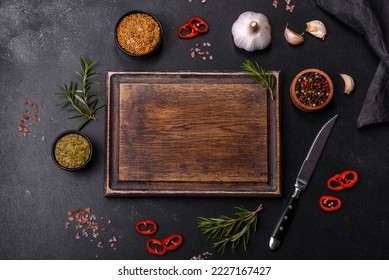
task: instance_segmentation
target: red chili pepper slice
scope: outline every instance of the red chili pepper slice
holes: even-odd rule
[[[208,32],[209,28],[209,26],[207,22],[203,19],[200,17],[196,16],[191,18],[188,22],[184,23],[178,30],[178,36],[182,39],[190,39],[195,37],[200,33],[204,33]]]
[[[327,212],[331,212],[336,211],[340,209],[342,205],[342,201],[338,198],[333,196],[325,195],[323,196],[321,196],[319,200],[320,206],[322,209],[323,210]]]
[[[142,220],[137,222],[135,228],[137,232],[143,235],[147,236],[152,235],[156,233],[158,227],[156,222],[152,220]]]
[[[196,31],[196,29],[191,23],[187,22],[180,27],[178,31],[178,36],[182,39],[190,39],[195,37],[198,35],[198,31]]]
[[[183,237],[182,236],[178,234],[174,234],[169,236],[164,239],[163,239],[162,243],[165,249],[169,251],[175,250],[182,245],[183,241]]]
[[[151,239],[147,240],[146,247],[147,251],[151,254],[154,255],[161,256],[165,255],[167,251],[163,244],[160,240],[153,238],[149,238]]]
[[[196,16],[190,19],[189,22],[195,30],[196,31],[199,33],[204,33],[208,32],[209,28],[209,26],[207,22],[200,17]]]
[[[344,189],[344,187],[339,181],[339,174],[336,174],[327,181],[327,187],[331,190],[336,191],[340,191]]]
[[[352,170],[348,170],[343,172],[339,175],[339,179],[338,180],[341,185],[345,188],[350,188],[354,186],[357,183],[358,179],[358,173]]]

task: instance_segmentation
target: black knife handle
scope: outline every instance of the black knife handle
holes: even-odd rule
[[[269,245],[270,249],[275,250],[283,240],[294,216],[296,209],[298,201],[298,198],[292,196],[292,197],[284,211],[278,222],[270,240],[270,241]]]

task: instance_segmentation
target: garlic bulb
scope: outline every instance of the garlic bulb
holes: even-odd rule
[[[292,45],[299,45],[303,43],[304,43],[304,38],[302,35],[298,34],[292,30],[288,28],[288,25],[287,25],[284,32],[284,35],[288,43]]]
[[[264,14],[248,11],[243,13],[242,13],[234,23],[232,27],[232,34],[234,42],[236,46],[250,52],[267,48],[271,42],[271,27],[269,23],[268,19]]]
[[[312,35],[323,40],[324,40],[327,34],[327,31],[325,26],[324,23],[318,20],[315,20],[311,21],[306,24],[307,26],[306,31],[310,33]]]

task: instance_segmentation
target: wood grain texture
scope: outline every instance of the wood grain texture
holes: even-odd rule
[[[214,181],[227,182],[259,182],[267,180],[267,113],[258,106],[266,96],[256,94],[258,88],[254,85],[225,84],[204,84],[189,87],[185,84],[122,84],[120,90],[120,101],[119,180],[124,181],[201,181],[210,182]]]
[[[107,196],[142,195],[279,195],[279,131],[278,102],[268,100],[266,91],[255,83],[246,75],[239,73],[144,73],[108,72],[107,77],[107,165],[105,177],[105,192]],[[277,121],[269,123],[275,117]]]

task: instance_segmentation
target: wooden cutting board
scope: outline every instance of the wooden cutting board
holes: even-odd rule
[[[153,196],[157,195],[182,196],[247,196],[280,195],[280,152],[279,99],[271,100],[265,90],[253,81],[251,77],[243,73],[143,72],[119,72],[109,71],[107,75],[106,169],[105,174],[105,196]],[[274,73],[278,82],[280,73]]]

